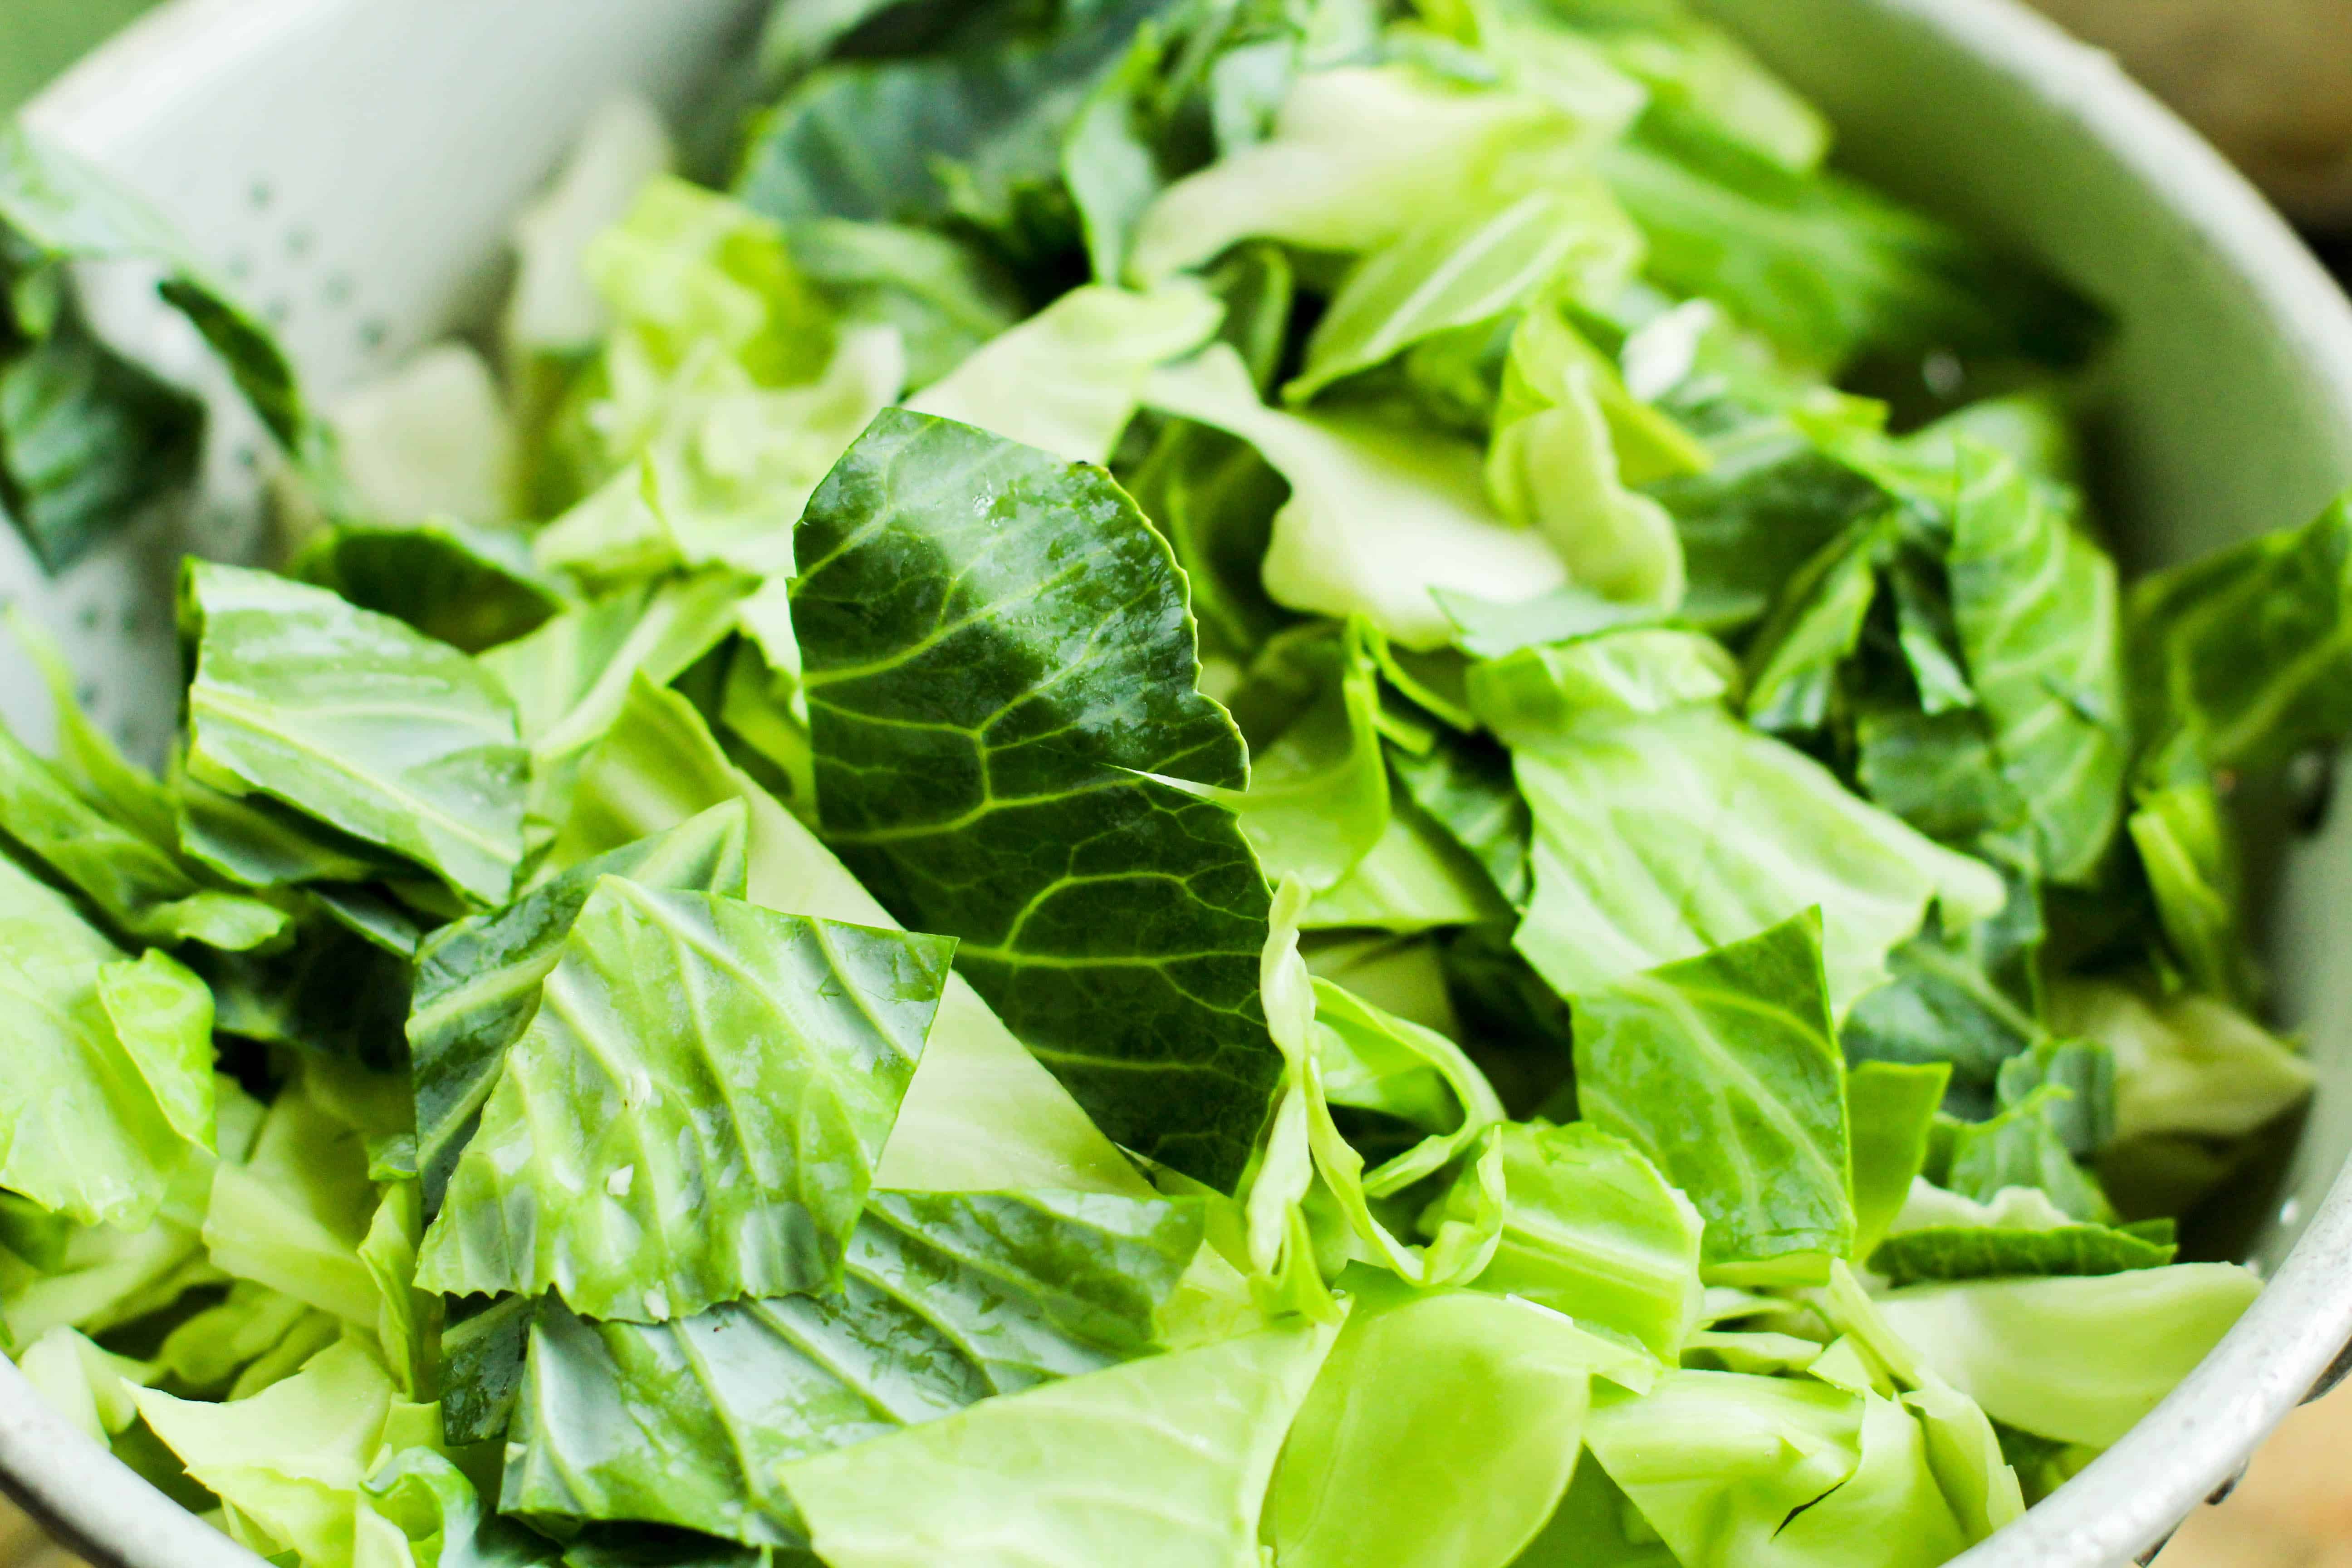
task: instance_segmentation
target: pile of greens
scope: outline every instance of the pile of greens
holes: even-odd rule
[[[283,571],[189,561],[180,582],[186,721],[159,775],[118,751],[28,621],[58,712],[55,757],[0,742],[0,1338],[47,1398],[138,1471],[273,1562],[320,1568],[662,1564],[1203,1568],[1930,1567],[1990,1534],[2115,1441],[2208,1352],[2259,1288],[2242,1267],[2179,1260],[2178,1226],[2287,1139],[2312,1073],[2258,1018],[2238,822],[2286,822],[2313,757],[2352,730],[2352,508],[2124,588],[2085,494],[2072,413],[2105,322],[2065,287],[1826,168],[1823,121],[1729,39],[1665,0],[788,0],[764,40],[765,98],[720,188],[683,179],[649,110],[615,104],[520,229],[497,361],[456,343],[317,414],[261,329],[89,171],[14,132],[0,147],[0,498],[34,549],[62,568],[189,468],[202,409],[87,328],[68,268],[91,257],[146,257],[288,448]]]

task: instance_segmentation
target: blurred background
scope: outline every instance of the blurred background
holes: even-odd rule
[[[2254,179],[2342,276],[2352,277],[2352,0],[2034,0],[2042,9],[2087,40],[2113,53],[2126,68],[2187,116]],[[2194,1515],[2160,1555],[2161,1568],[2352,1568],[2352,1482],[2343,1457],[2352,1451],[2352,1384],[2300,1411],[2273,1437],[2228,1500]],[[157,0],[0,0],[0,114],[5,114],[89,49],[151,7]],[[30,1522],[0,1498],[0,1568],[80,1568],[79,1560],[48,1543]]]

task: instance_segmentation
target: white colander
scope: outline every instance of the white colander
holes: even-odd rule
[[[752,48],[758,7],[748,0],[181,0],[154,13],[41,96],[26,116],[41,132],[83,153],[142,194],[281,335],[316,402],[393,366],[423,342],[480,316],[504,279],[509,226],[601,100],[629,88],[679,113],[727,62]],[[167,509],[54,583],[44,577],[12,532],[0,527],[0,600],[25,599],[62,637],[95,717],[138,755],[155,760],[176,721],[169,565],[184,549],[223,559],[251,559],[264,547],[257,495],[268,438],[234,399],[215,396],[202,500]],[[128,269],[95,281],[104,327],[202,386],[217,386],[198,341]],[[0,652],[0,716],[38,743],[49,724],[40,687],[14,647]]]
[[[679,110],[719,65],[748,49],[751,0],[176,0],[76,71],[32,110],[39,126],[142,192],[281,331],[314,398],[323,402],[442,332],[477,321],[496,289],[509,218],[599,101],[624,86]],[[2105,497],[2134,565],[2158,564],[2308,517],[2352,476],[2352,310],[2283,225],[2210,150],[2098,57],[2007,0],[1701,0],[1832,113],[1853,164],[1911,196],[2038,255],[2105,300],[2122,321],[2098,433],[2111,483]],[[2251,1246],[2273,1282],[2221,1347],[2158,1411],[2057,1495],[1960,1561],[1970,1567],[2097,1568],[2140,1554],[2239,1469],[2263,1435],[2329,1373],[2352,1331],[2352,1189],[2330,1194],[2352,1142],[2352,956],[2336,934],[2352,902],[2352,810],[2288,854],[2270,908],[2269,947],[2282,1020],[2308,1041],[2322,1082],[2300,1143]],[[155,757],[177,720],[170,567],[182,549],[234,559],[262,549],[255,501],[265,442],[234,402],[218,399],[201,500],[163,512],[56,582],[42,579],[12,537],[0,536],[0,596],[24,599],[65,641],[88,704],[137,753]],[[256,1568],[257,1560],[180,1510],[37,1402],[15,1367],[0,1358],[0,1481],[105,1568]],[[116,279],[100,318],[170,364],[200,363],[182,325]],[[49,720],[29,668],[0,650],[0,713],[37,742]]]

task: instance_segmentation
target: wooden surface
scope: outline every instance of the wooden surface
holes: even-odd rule
[[[7,1500],[0,1498],[0,1564],[7,1568],[86,1568],[80,1559],[48,1542],[44,1535]],[[13,0],[0,0],[0,5],[11,4]]]
[[[2158,1559],[2158,1568],[2352,1568],[2352,1384],[2296,1413],[2273,1436],[2239,1487],[2223,1504],[2194,1514]]]

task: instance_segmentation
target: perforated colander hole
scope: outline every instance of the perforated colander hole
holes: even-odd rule
[[[265,210],[273,204],[275,195],[273,187],[267,180],[256,179],[248,188],[247,198],[249,205],[257,211]]]
[[[338,271],[329,275],[322,287],[320,296],[323,303],[331,310],[340,310],[348,308],[354,296],[356,284],[349,273]]]
[[[76,623],[83,632],[95,633],[100,623],[101,608],[96,602],[82,605],[76,614]]]
[[[389,325],[380,319],[370,318],[362,322],[358,331],[358,342],[362,351],[371,355],[379,355],[383,353],[389,338]]]
[[[253,269],[251,258],[248,255],[239,252],[231,255],[225,265],[226,276],[231,283],[242,285],[250,279]]]

